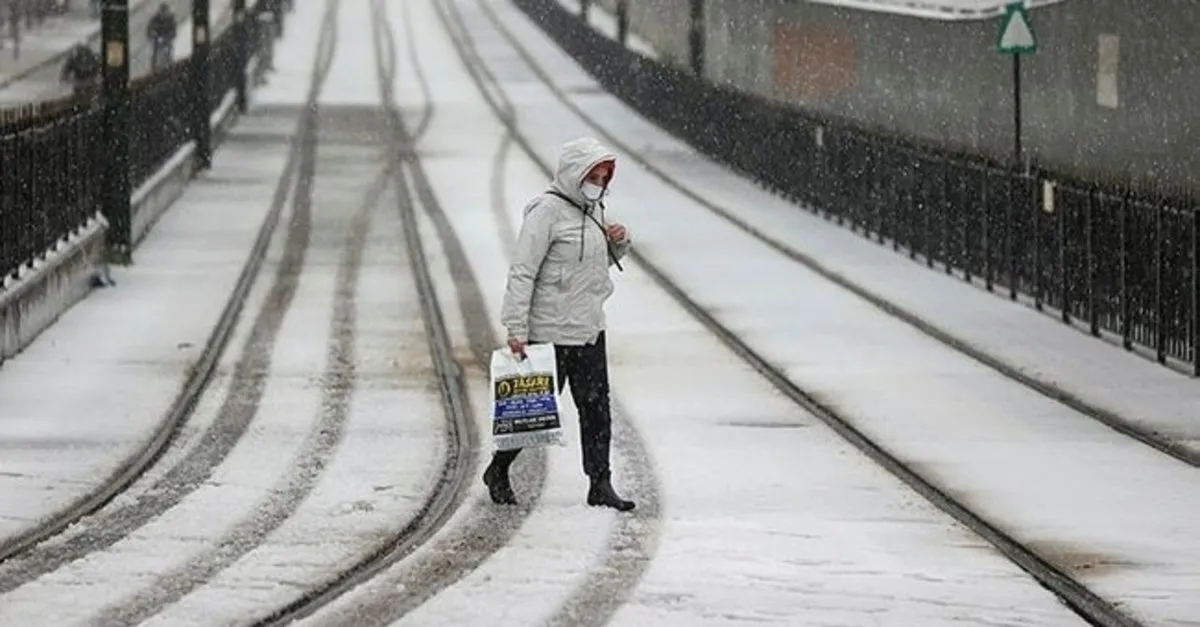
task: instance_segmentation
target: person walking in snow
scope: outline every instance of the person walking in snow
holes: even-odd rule
[[[102,67],[100,57],[86,45],[80,43],[73,46],[62,68],[60,75],[60,81],[72,85],[75,95],[79,96],[94,87],[98,86],[102,76]]]
[[[146,36],[152,43],[152,69],[156,71],[171,64],[173,53],[173,45],[177,35],[177,20],[169,5],[164,2],[147,24]]]
[[[522,360],[526,344],[549,343],[554,345],[560,389],[568,383],[580,417],[583,470],[590,480],[587,504],[629,511],[636,504],[617,495],[611,484],[610,460],[611,424],[609,382],[607,366],[604,303],[614,291],[609,266],[619,266],[632,241],[625,226],[606,220],[604,199],[615,170],[615,156],[594,138],[582,137],[562,145],[556,174],[548,190],[533,198],[524,209],[523,219],[508,277],[501,314],[511,352]],[[482,478],[495,504],[516,504],[508,471],[521,449],[496,451]]]

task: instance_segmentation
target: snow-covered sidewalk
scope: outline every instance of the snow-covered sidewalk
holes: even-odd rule
[[[116,287],[99,290],[67,312],[22,353],[6,362],[0,375],[0,494],[4,494],[4,510],[0,522],[0,543],[20,535],[91,492],[141,450],[158,429],[204,347],[237,280],[272,199],[295,125],[295,114],[281,114],[270,107],[273,101],[303,101],[309,67],[301,80],[291,80],[282,69],[276,82],[254,93],[252,111],[237,124],[214,158],[212,171],[200,174],[174,206],[164,214],[136,252],[134,266],[112,268]]]

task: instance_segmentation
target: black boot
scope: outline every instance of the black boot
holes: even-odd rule
[[[610,480],[610,472],[604,472],[591,477],[591,483],[587,498],[587,504],[591,506],[603,506],[612,508],[622,512],[634,509],[635,503],[621,498],[615,493]]]
[[[494,457],[483,475],[483,481],[488,488],[491,500],[496,504],[515,505],[517,501],[509,480],[508,471],[508,465]]]

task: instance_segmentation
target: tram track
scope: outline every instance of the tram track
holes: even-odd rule
[[[372,0],[372,36],[380,92],[390,134],[388,158],[396,160],[388,169],[390,182],[395,188],[405,247],[419,298],[429,351],[437,374],[438,386],[447,420],[447,449],[438,479],[429,496],[412,518],[389,538],[347,569],[253,624],[257,626],[284,625],[312,615],[358,586],[373,579],[426,545],[443,529],[464,503],[476,468],[475,455],[479,440],[471,402],[462,370],[454,358],[454,347],[434,286],[432,274],[416,219],[419,190],[415,193],[405,169],[413,152],[413,140],[395,106],[394,87],[397,53],[386,12],[380,2]],[[425,581],[423,587],[406,588],[398,599],[415,605],[434,594],[435,582]],[[479,328],[480,321],[468,318],[468,328]],[[429,108],[422,117],[426,125],[434,113]],[[471,343],[475,351],[481,350],[477,334]],[[351,620],[360,625],[363,613]],[[453,575],[444,585],[457,580]],[[397,598],[389,597],[388,602],[396,602]]]
[[[772,384],[774,388],[797,405],[813,415],[879,466],[903,482],[930,503],[984,539],[1009,560],[1029,574],[1083,619],[1093,625],[1131,627],[1142,624],[1124,611],[1091,590],[1077,579],[977,513],[962,501],[927,479],[915,468],[899,458],[854,426],[853,421],[837,409],[795,383],[786,373],[727,326],[690,295],[658,265],[638,252],[635,246],[629,254],[660,288],[735,354]],[[712,211],[739,229],[795,261],[807,265],[801,255],[684,186],[614,137],[570,100],[552,80],[483,0],[471,0],[477,3],[492,23],[529,67],[563,104],[613,146],[630,155],[644,168],[668,186],[682,193],[697,204]],[[490,92],[490,87],[477,80],[478,87],[499,121],[507,128],[522,151],[549,177],[553,166],[541,157],[521,131],[518,122]],[[1102,422],[1106,422],[1087,412],[1080,412]],[[462,52],[464,63],[472,56]],[[1042,390],[1030,387],[1032,391],[1046,395]]]

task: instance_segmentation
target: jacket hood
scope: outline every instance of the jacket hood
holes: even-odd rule
[[[556,174],[551,185],[553,189],[584,206],[590,204],[581,192],[581,185],[588,172],[597,164],[604,161],[615,161],[615,155],[597,140],[591,137],[582,137],[564,143],[561,148]]]

